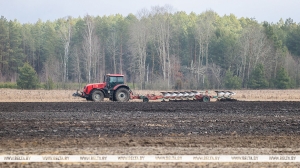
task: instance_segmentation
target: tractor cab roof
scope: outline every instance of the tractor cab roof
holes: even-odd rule
[[[107,74],[107,76],[114,76],[119,77],[123,77],[125,75],[119,74]]]

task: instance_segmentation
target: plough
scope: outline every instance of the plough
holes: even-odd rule
[[[217,101],[236,101],[238,100],[231,97],[232,96],[236,94],[236,93],[229,91],[215,91],[217,94],[218,95],[213,97],[217,99]]]
[[[214,91],[218,94],[215,96],[213,96],[209,95],[208,91],[165,91],[163,92],[159,92],[163,95],[147,94],[146,95],[134,94],[133,93],[130,95],[130,99],[142,99],[144,103],[145,102],[149,102],[149,100],[161,100],[162,102],[171,101],[191,101],[210,102],[211,97],[212,98],[216,98],[218,102],[219,101],[237,101],[237,100],[232,98],[231,96],[235,95],[235,93],[230,91]]]

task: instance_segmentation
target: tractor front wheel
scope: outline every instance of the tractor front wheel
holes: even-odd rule
[[[104,100],[104,95],[102,91],[96,90],[94,92],[93,90],[92,96],[92,100],[96,102],[99,102]]]
[[[129,98],[130,93],[129,95],[129,90],[125,88],[122,88],[118,89],[115,93],[115,97],[116,101],[124,102],[128,102],[130,97]]]

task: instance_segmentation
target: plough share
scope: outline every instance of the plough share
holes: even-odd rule
[[[209,102],[213,98],[217,99],[217,101],[238,101],[230,96],[236,95],[234,94],[236,93],[229,91],[214,91],[218,94],[215,96],[213,96],[208,93],[208,91],[164,91],[166,92],[161,92],[161,95],[149,94],[143,95],[137,94],[133,94],[131,91],[130,99],[142,99],[144,103],[145,102],[149,102],[149,100],[161,100],[162,102],[171,101],[192,101]]]

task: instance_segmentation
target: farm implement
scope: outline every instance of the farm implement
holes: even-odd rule
[[[238,100],[231,97],[234,95],[235,95],[235,93],[230,91],[215,91],[217,94],[218,95],[213,97],[217,99],[217,101],[236,101]]]
[[[136,94],[131,94],[130,99],[142,99],[144,103],[145,102],[149,102],[149,100],[161,100],[162,102],[171,101],[179,102],[180,101],[190,101],[209,102],[213,98],[217,99],[217,101],[238,101],[230,96],[236,95],[234,94],[236,93],[229,91],[214,91],[218,94],[215,96],[209,95],[208,91],[177,91],[169,92],[165,91],[167,92],[161,92],[161,95],[149,94],[144,95]]]
[[[169,91],[161,92],[161,95],[149,94],[144,95],[134,94],[129,87],[129,86],[124,83],[124,75],[120,74],[108,74],[104,76],[104,81],[101,83],[94,83],[88,84],[84,87],[82,92],[76,91],[78,92],[73,93],[73,96],[78,97],[84,98],[88,101],[92,101],[99,102],[104,101],[105,97],[112,101],[127,102],[131,99],[142,99],[144,103],[150,100],[162,100],[163,102],[168,101],[194,101],[209,102],[211,98],[215,98],[219,101],[235,101],[237,100],[230,97],[236,93],[229,91],[215,91],[218,95],[214,96],[209,95],[208,91],[203,92],[195,91]]]

